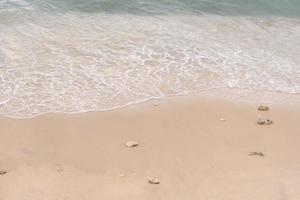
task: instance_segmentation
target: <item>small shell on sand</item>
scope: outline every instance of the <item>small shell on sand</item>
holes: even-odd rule
[[[248,155],[251,156],[259,156],[264,157],[265,155],[261,152],[252,152]]]
[[[0,175],[5,175],[7,172],[8,171],[0,171]]]
[[[223,118],[220,118],[220,121],[227,121]]]
[[[269,109],[269,107],[268,106],[260,105],[257,109],[260,111],[268,111]]]
[[[265,118],[260,118],[259,120],[258,118],[257,124],[262,125],[270,125],[274,122],[272,120]]]
[[[160,184],[160,181],[156,178],[149,178],[148,183],[151,184]]]
[[[136,147],[139,146],[139,143],[135,141],[127,141],[125,145],[130,148],[132,147]]]

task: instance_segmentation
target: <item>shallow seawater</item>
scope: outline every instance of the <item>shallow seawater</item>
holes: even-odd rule
[[[243,96],[239,95],[212,92],[213,95],[226,96],[235,100],[274,101],[279,100],[271,95],[261,100],[261,95],[254,95],[245,91],[258,91],[277,92],[285,95],[299,95],[300,91],[300,0],[256,0],[250,1],[234,0],[32,0],[0,0],[0,115],[21,118],[26,118],[49,112],[78,113],[78,112],[106,110],[144,101],[148,99],[193,93],[198,93],[230,88],[242,90]]]

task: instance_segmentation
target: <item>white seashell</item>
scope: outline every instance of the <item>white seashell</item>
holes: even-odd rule
[[[135,141],[127,141],[125,145],[130,148],[132,147],[136,147],[139,146],[139,143]]]

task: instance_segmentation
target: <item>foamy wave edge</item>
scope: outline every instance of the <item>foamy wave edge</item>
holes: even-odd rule
[[[202,99],[210,99],[214,100],[225,101],[233,103],[240,103],[253,105],[254,104],[267,104],[271,105],[300,106],[300,93],[290,93],[278,91],[260,90],[251,89],[247,88],[236,88],[220,87],[216,88],[204,89],[200,91],[185,91],[180,93],[158,97],[151,97],[127,103],[123,105],[118,106],[114,106],[102,109],[96,109],[80,110],[72,112],[57,111],[57,110],[43,112],[29,116],[24,116],[6,115],[0,114],[2,118],[3,117],[11,118],[16,119],[31,119],[42,116],[50,114],[54,114],[71,115],[81,114],[93,112],[104,112],[127,108],[141,104],[146,103],[153,100],[163,101],[172,98],[183,97],[187,97]],[[251,97],[250,98],[249,93],[251,93]],[[236,95],[234,97],[231,95]],[[247,98],[244,97],[247,96]]]

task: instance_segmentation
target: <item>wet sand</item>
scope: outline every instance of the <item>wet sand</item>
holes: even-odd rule
[[[127,200],[200,200],[239,200],[243,199],[276,200],[300,200],[300,105],[270,105],[271,111],[257,111],[258,104],[235,103],[203,98],[179,97],[160,101],[156,100],[116,110],[104,112],[95,112],[72,115],[50,114],[24,120],[0,118],[0,170],[8,172],[0,176],[0,200],[6,200]],[[274,124],[262,126],[255,123],[259,118],[271,118]],[[128,148],[125,143],[132,140],[139,142],[138,146]],[[149,178],[156,178],[161,184],[148,184]]]

